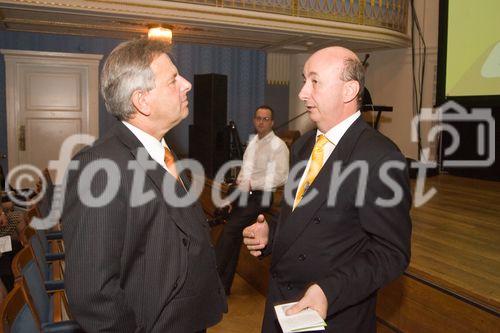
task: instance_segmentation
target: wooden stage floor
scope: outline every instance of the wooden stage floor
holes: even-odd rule
[[[500,312],[500,182],[487,181],[446,175],[427,178],[426,191],[432,187],[438,191],[432,199],[420,207],[412,209],[413,232],[412,239],[412,256],[408,274],[422,279],[461,297],[489,308],[496,312]]]

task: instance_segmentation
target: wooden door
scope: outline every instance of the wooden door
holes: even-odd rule
[[[58,160],[60,146],[68,136],[75,134],[88,134],[98,137],[98,68],[101,55],[22,51],[14,50],[0,50],[5,55],[8,135],[8,151],[9,171],[19,165],[31,165],[41,170],[47,167],[49,160]],[[23,181],[23,186],[29,186],[33,185],[28,179]]]

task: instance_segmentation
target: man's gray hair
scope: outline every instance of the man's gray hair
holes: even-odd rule
[[[155,77],[150,65],[156,58],[162,54],[168,55],[170,48],[167,43],[157,40],[150,40],[142,38],[121,43],[109,55],[103,67],[101,75],[101,92],[105,102],[108,112],[120,120],[129,120],[136,111],[131,99],[133,92],[139,90],[149,91],[155,88]]]
[[[340,79],[345,82],[352,81],[357,81],[359,84],[359,89],[358,93],[356,97],[358,102],[358,107],[361,106],[362,102],[364,88],[365,78],[365,70],[363,65],[359,59],[355,58],[346,58],[343,63],[344,65],[343,69],[340,75]]]

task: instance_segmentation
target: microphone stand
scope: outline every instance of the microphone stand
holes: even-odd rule
[[[309,111],[304,111],[304,112],[296,116],[291,119],[290,119],[282,124],[273,128],[274,132],[275,131],[287,125],[293,121],[301,117],[307,113]]]

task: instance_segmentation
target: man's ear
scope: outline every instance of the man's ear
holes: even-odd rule
[[[142,90],[135,90],[132,94],[131,99],[132,103],[138,112],[146,116],[150,116],[150,110],[148,100],[148,94],[146,91]]]
[[[344,85],[343,95],[343,99],[344,103],[348,103],[355,99],[358,94],[360,87],[359,82],[353,80],[346,82]]]

